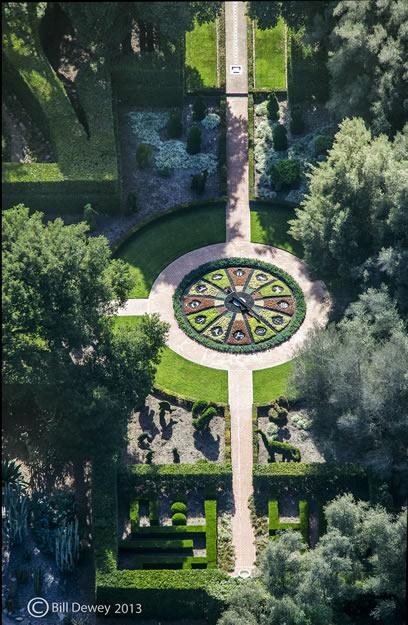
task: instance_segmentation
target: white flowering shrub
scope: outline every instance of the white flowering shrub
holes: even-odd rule
[[[217,168],[217,159],[214,154],[206,153],[200,153],[193,155],[188,154],[186,150],[186,146],[183,141],[174,139],[164,140],[160,137],[160,131],[165,128],[170,114],[163,112],[155,112],[135,111],[128,114],[133,133],[141,143],[145,143],[150,145],[155,148],[154,155],[154,164],[160,170],[190,169],[198,173],[206,169],[211,173],[215,172]]]
[[[155,163],[158,168],[167,167],[174,169],[193,169],[198,172],[207,169],[210,174],[217,169],[217,158],[213,154],[201,153],[191,155],[187,153],[185,144],[181,141],[177,140],[170,140],[164,141],[159,145],[157,153],[155,157]]]
[[[255,112],[258,115],[267,117],[268,113],[267,106],[268,102],[269,101],[265,100],[264,101],[254,106]]]
[[[168,120],[169,114],[165,112],[149,112],[135,111],[130,113],[129,114],[130,122],[133,134],[137,136],[138,140],[142,143],[146,143],[154,147],[159,147],[162,142],[159,133],[166,125]]]
[[[274,440],[278,439],[277,438],[278,430],[278,425],[272,422],[270,423],[269,423],[266,429],[266,433],[269,439],[270,438]]]
[[[307,415],[301,414],[294,414],[291,418],[291,422],[293,426],[299,430],[307,430],[311,428],[312,423],[310,419]]]
[[[254,136],[257,143],[272,143],[272,126],[267,119],[260,121],[260,123],[256,126]]]
[[[201,120],[201,124],[205,129],[210,130],[214,129],[219,126],[221,120],[219,115],[215,113],[209,113]]]

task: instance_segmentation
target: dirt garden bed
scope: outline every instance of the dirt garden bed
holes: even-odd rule
[[[193,426],[191,411],[184,407],[171,404],[171,412],[161,416],[159,404],[162,400],[152,395],[148,395],[144,409],[139,412],[134,413],[129,424],[128,433],[128,440],[127,461],[132,464],[146,462],[149,449],[153,452],[152,464],[168,464],[177,461],[181,463],[194,463],[201,460],[212,462],[224,462],[225,450],[225,421],[223,416],[219,414],[212,418],[208,428],[199,433]],[[138,443],[139,437],[145,431],[153,437],[148,449],[141,449]]]
[[[277,441],[288,443],[299,449],[301,454],[301,461],[307,463],[325,462],[325,458],[323,453],[314,439],[310,429],[305,429],[301,426],[309,422],[306,409],[291,410],[288,412],[287,421],[284,425],[278,426],[276,437]],[[258,428],[267,435],[267,429],[270,422],[267,413],[267,409],[263,408],[258,410]],[[258,436],[258,464],[268,464],[268,452],[259,434]]]

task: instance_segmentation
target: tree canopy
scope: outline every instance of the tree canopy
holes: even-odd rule
[[[352,290],[352,286],[388,284],[397,297],[402,311],[408,310],[408,215],[405,209],[408,203],[408,127],[391,142],[385,135],[374,137],[361,118],[352,118],[342,122],[326,161],[313,168],[310,174],[310,185],[308,193],[291,224],[291,234],[304,245],[305,260],[315,275],[326,281],[329,286]]]
[[[314,426],[315,433],[325,446],[327,451],[337,458],[362,462],[382,478],[394,480],[401,490],[406,488],[408,473],[406,450],[408,446],[408,382],[407,373],[408,351],[408,338],[404,324],[385,289],[378,291],[370,289],[347,309],[342,321],[323,330],[316,331],[307,338],[295,362],[294,383],[299,394],[306,400]]]
[[[247,582],[233,593],[229,600],[229,607],[219,620],[217,625],[355,625],[360,622],[375,622],[391,625],[403,624],[405,614],[405,589],[406,515],[404,511],[394,516],[380,507],[371,507],[365,502],[355,501],[351,495],[343,495],[326,506],[327,531],[312,551],[306,548],[299,533],[291,531],[286,531],[269,543],[264,552],[260,578]]]
[[[132,411],[141,404],[150,389],[159,352],[164,342],[166,326],[155,317],[145,318],[137,331],[114,332],[113,316],[126,298],[131,282],[127,265],[120,260],[113,260],[105,237],[87,237],[88,227],[85,223],[66,226],[60,218],[44,225],[42,213],[30,214],[26,207],[20,205],[4,212],[3,226],[3,342],[4,346],[3,377],[7,432],[17,439],[24,433],[31,433],[32,441],[37,440],[42,451],[65,460],[89,458],[95,452],[116,451],[124,440],[127,419]]]
[[[408,4],[403,0],[365,0],[364,2],[356,1],[339,1],[335,7],[333,13],[336,23],[330,38],[330,54],[328,64],[331,80],[331,96],[328,107],[341,119],[349,115],[361,116],[368,122],[375,133],[385,132],[391,136],[402,129],[408,117],[408,39],[406,33],[406,27],[408,20]]]

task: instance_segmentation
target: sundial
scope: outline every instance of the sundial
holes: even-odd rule
[[[222,260],[218,267],[210,263],[195,271],[184,279],[176,294],[175,305],[176,313],[179,323],[189,336],[211,348],[231,352],[251,352],[268,348],[285,340],[299,325],[299,314],[296,315],[298,298],[303,299],[300,289],[292,279],[277,268],[265,263],[254,262],[252,267],[248,260],[236,265],[240,259]]]

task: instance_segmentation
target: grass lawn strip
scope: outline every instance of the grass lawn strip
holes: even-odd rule
[[[270,368],[258,370],[253,372],[253,382],[254,404],[261,405],[266,405],[281,396],[286,396],[293,397],[289,390],[288,383],[290,377],[292,373],[294,360],[289,362]]]
[[[285,30],[286,27],[284,21],[280,18],[276,27],[270,29],[262,30],[256,27],[255,30],[255,88],[259,90],[264,90],[285,91],[287,87],[286,80]]]
[[[216,23],[214,21],[201,24],[196,23],[194,29],[186,34],[186,72],[194,74],[190,80],[187,74],[187,85],[190,90],[196,83],[205,88],[213,88],[217,87],[217,48]]]
[[[260,243],[273,246],[287,251],[299,257],[302,257],[302,252],[301,245],[288,234],[289,224],[288,222],[296,216],[294,210],[288,207],[272,205],[268,206],[254,203],[251,208],[251,241],[255,243]]]

